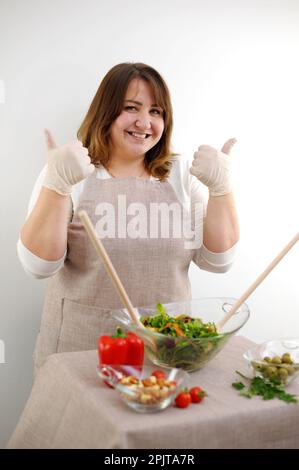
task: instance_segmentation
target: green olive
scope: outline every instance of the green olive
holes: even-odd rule
[[[289,353],[284,353],[281,358],[283,363],[290,364],[294,363],[293,362],[291,357]]]
[[[281,380],[285,382],[286,381],[288,376],[288,372],[286,368],[280,367],[278,370],[278,375]]]
[[[263,358],[263,361],[269,363],[271,363],[271,358],[267,356]]]
[[[282,359],[278,356],[274,356],[271,361],[271,362],[276,364],[280,364],[282,363]]]
[[[265,368],[265,372],[264,372],[266,376],[270,378],[271,377],[276,375],[277,373],[277,367],[273,366],[268,366]]]

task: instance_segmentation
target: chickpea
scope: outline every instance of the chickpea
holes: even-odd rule
[[[155,384],[156,384],[156,378],[154,377],[150,377],[145,379],[144,379],[141,381],[144,387],[149,387]],[[153,379],[155,380],[152,380]]]
[[[140,403],[145,404],[147,404],[151,402],[152,398],[150,394],[143,393],[140,397]]]
[[[163,388],[165,384],[165,379],[163,378],[159,378],[161,379],[157,379],[157,383],[161,389],[162,388]]]
[[[127,385],[131,383],[130,381],[131,377],[132,376],[124,376],[126,377],[122,377],[120,381],[121,384]]]

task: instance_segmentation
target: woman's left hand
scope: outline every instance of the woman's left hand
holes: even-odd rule
[[[198,178],[202,183],[208,187],[210,196],[221,196],[229,193],[232,191],[230,175],[230,169],[231,159],[229,156],[230,150],[237,141],[233,138],[226,141],[221,150],[221,151],[210,146],[202,144],[194,154],[192,165],[190,169],[190,173]]]

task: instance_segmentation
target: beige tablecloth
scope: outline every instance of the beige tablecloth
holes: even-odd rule
[[[154,449],[249,448],[299,448],[299,404],[287,404],[278,400],[263,401],[259,396],[249,399],[240,396],[230,383],[239,379],[234,370],[245,370],[242,354],[253,343],[244,337],[235,336],[224,348],[205,368],[191,374],[191,385],[199,385],[209,393],[202,404],[192,404],[186,409],[179,409],[172,405],[164,411],[153,414],[140,414],[130,409],[120,399],[116,391],[109,388],[102,383],[96,374],[97,351],[90,351],[55,354],[49,357],[37,376],[31,394],[18,424],[8,444],[8,448],[65,448]],[[289,388],[290,393],[299,394],[299,384],[294,383]]]

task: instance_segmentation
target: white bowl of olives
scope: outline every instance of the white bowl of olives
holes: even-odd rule
[[[243,356],[254,375],[258,376],[276,383],[287,385],[299,376],[299,338],[289,338],[277,340],[269,341],[254,347],[245,352]]]

